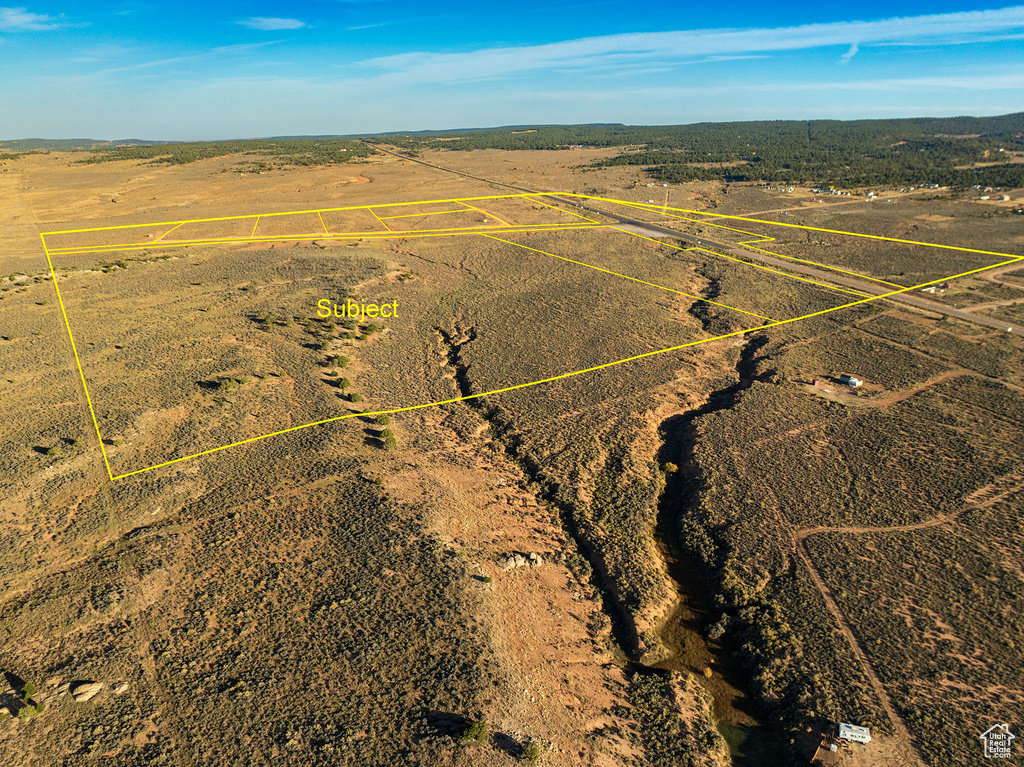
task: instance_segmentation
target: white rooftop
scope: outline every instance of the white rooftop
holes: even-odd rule
[[[839,738],[864,743],[868,743],[872,740],[869,729],[870,728],[843,723],[839,723]]]

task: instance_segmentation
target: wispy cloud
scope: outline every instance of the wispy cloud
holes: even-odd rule
[[[208,50],[193,54],[153,60],[119,67],[104,69],[94,74],[101,75],[139,70],[191,62],[225,56],[241,54],[260,48],[282,42],[281,40],[263,41],[263,42],[214,47]]]
[[[255,30],[266,31],[276,31],[302,28],[306,26],[305,22],[296,19],[265,17],[253,17],[235,23]]]
[[[648,99],[706,98],[724,94],[732,96],[773,93],[794,94],[798,92],[814,92],[827,91],[836,93],[855,92],[882,93],[917,93],[925,90],[946,93],[952,90],[975,92],[1017,91],[1024,88],[1024,69],[1019,71],[984,74],[894,78],[875,78],[842,82],[832,81],[762,81],[707,85],[648,87],[619,92],[605,91],[601,96],[610,97],[633,95]],[[593,95],[593,91],[568,92],[560,91],[551,95],[558,98]],[[533,93],[532,97],[541,98],[543,94]]]
[[[77,55],[70,57],[70,60],[77,62],[92,63],[112,61],[118,59],[122,59],[134,53],[135,49],[116,44],[105,44],[81,50]]]
[[[462,53],[414,52],[370,59],[359,63],[380,70],[383,76],[407,82],[452,82],[568,67],[603,67],[648,61],[660,64],[718,56],[728,56],[844,46],[855,52],[865,45],[914,44],[951,45],[1012,38],[1024,30],[1024,5],[1005,9],[927,15],[871,21],[853,21],[774,28],[694,30],[624,34],[585,38],[532,46],[491,48]]]
[[[355,31],[376,28],[387,26],[398,23],[394,21],[386,21],[388,22],[383,22],[350,26],[345,28],[345,31]]]
[[[11,31],[41,31],[57,29],[64,26],[61,21],[50,16],[42,14],[31,13],[24,7],[0,7],[0,30]]]
[[[844,65],[848,64],[851,59],[856,55],[859,50],[859,45],[857,42],[853,42],[850,47],[849,50],[840,57],[839,63]]]

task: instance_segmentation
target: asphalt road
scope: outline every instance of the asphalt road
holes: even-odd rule
[[[593,207],[589,203],[560,197],[454,170],[395,152],[367,142],[363,142],[379,151],[435,169],[493,185],[539,196],[581,210],[590,212],[646,232],[651,237],[669,237],[701,247],[719,251],[742,259],[765,264],[854,290],[873,296],[883,295],[891,292],[893,288],[765,254],[738,246],[683,233],[676,230],[637,220],[627,216]],[[1012,326],[1005,322],[976,314],[925,298],[917,291],[890,296],[882,300],[904,304],[953,317],[1024,337],[1024,327]]]

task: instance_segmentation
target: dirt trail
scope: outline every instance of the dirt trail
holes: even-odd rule
[[[978,276],[1001,285],[1002,280],[996,279],[1002,275],[1011,272],[1018,271],[1022,268],[1020,264],[1010,264],[999,268],[979,273]],[[1013,284],[1013,280],[1017,278],[1011,278],[1011,284]]]
[[[854,323],[857,330],[865,334],[882,340],[889,344],[914,354],[926,357],[943,365],[956,365],[951,360],[940,357],[918,348],[902,343],[891,338],[871,331],[860,324]],[[962,367],[956,367],[953,372],[962,375],[970,375],[997,382],[1011,389],[1024,393],[1024,388],[1007,380],[983,373],[972,368]]]
[[[941,514],[933,518],[917,523],[906,525],[867,527],[854,526],[840,527],[818,526],[811,528],[806,528],[793,531],[792,535],[796,541],[801,542],[808,537],[823,533],[858,534],[863,534],[889,532],[908,532],[938,526],[954,520],[973,506],[967,506],[952,515]]]
[[[811,210],[815,211],[827,208],[852,204],[873,202],[872,198],[860,198],[835,202],[806,205],[800,204],[803,202],[808,202],[807,198],[802,198],[792,201],[795,203],[787,207],[744,213],[743,216],[754,216],[775,213]],[[909,195],[910,193],[892,193],[885,198],[897,198]]]
[[[970,371],[958,369],[939,374],[911,388],[897,391],[891,391],[866,399],[853,398],[843,391],[841,384],[834,387],[842,393],[830,393],[823,390],[808,386],[809,390],[828,400],[855,407],[872,408],[886,407],[903,401],[921,392],[962,375],[971,375]]]
[[[968,510],[989,507],[1024,488],[1020,475],[1010,475],[997,482],[984,487],[967,496],[965,505],[958,511],[952,514],[942,514],[916,524],[874,527],[852,526],[819,526],[791,531],[794,550],[810,574],[813,581],[821,594],[841,631],[848,641],[864,672],[893,725],[898,746],[897,754],[898,764],[924,764],[920,754],[913,742],[904,720],[900,717],[851,626],[838,604],[833,593],[814,564],[806,545],[806,538],[822,533],[863,534],[890,532],[908,532],[940,526],[954,521]],[[1010,484],[1007,489],[1000,491],[1008,480]]]
[[[1024,302],[1024,297],[1021,298],[1009,299],[982,304],[971,306],[972,311],[980,311],[1012,305]]]
[[[863,648],[839,607],[831,590],[821,577],[814,565],[805,547],[803,540],[794,536],[794,549],[810,574],[812,579],[825,601],[842,634],[845,636],[888,717],[894,729],[896,744],[897,765],[915,765],[921,767],[925,764],[913,741],[904,721],[897,712],[882,683],[876,673]]]

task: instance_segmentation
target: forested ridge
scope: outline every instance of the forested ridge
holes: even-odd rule
[[[631,165],[645,166],[652,177],[666,181],[714,180],[812,183],[828,185],[918,184],[1024,186],[1024,164],[1000,161],[1013,152],[1024,151],[1024,112],[1005,116],[841,121],[829,120],[732,122],[669,126],[565,126],[474,131],[463,134],[389,136],[387,142],[414,152],[427,148],[441,148],[454,151],[491,148],[509,150],[558,150],[582,146],[595,148],[622,147],[620,155],[596,162],[597,166]]]
[[[669,126],[587,125],[546,126],[423,132],[368,137],[371,143],[386,143],[414,155],[425,149],[464,151],[478,149],[523,150],[569,150],[575,148],[622,148],[617,155],[594,162],[591,167],[638,166],[656,180],[675,182],[699,180],[814,184],[824,186],[914,185],[1024,187],[1024,165],[1017,153],[1024,153],[1024,112],[994,117],[919,118],[843,121],[831,120],[791,120],[705,123]],[[81,164],[133,159],[153,164],[184,164],[220,156],[242,155],[253,171],[293,166],[335,165],[373,154],[372,146],[354,138],[324,137],[281,138],[107,146],[86,149]]]
[[[250,156],[257,169],[269,169],[286,165],[295,166],[332,165],[371,155],[375,151],[361,142],[335,138],[300,138],[296,139],[254,139],[208,142],[188,142],[146,145],[105,147],[93,150],[80,162],[86,164],[121,160],[141,160],[153,164],[185,164],[200,160],[239,154]]]

